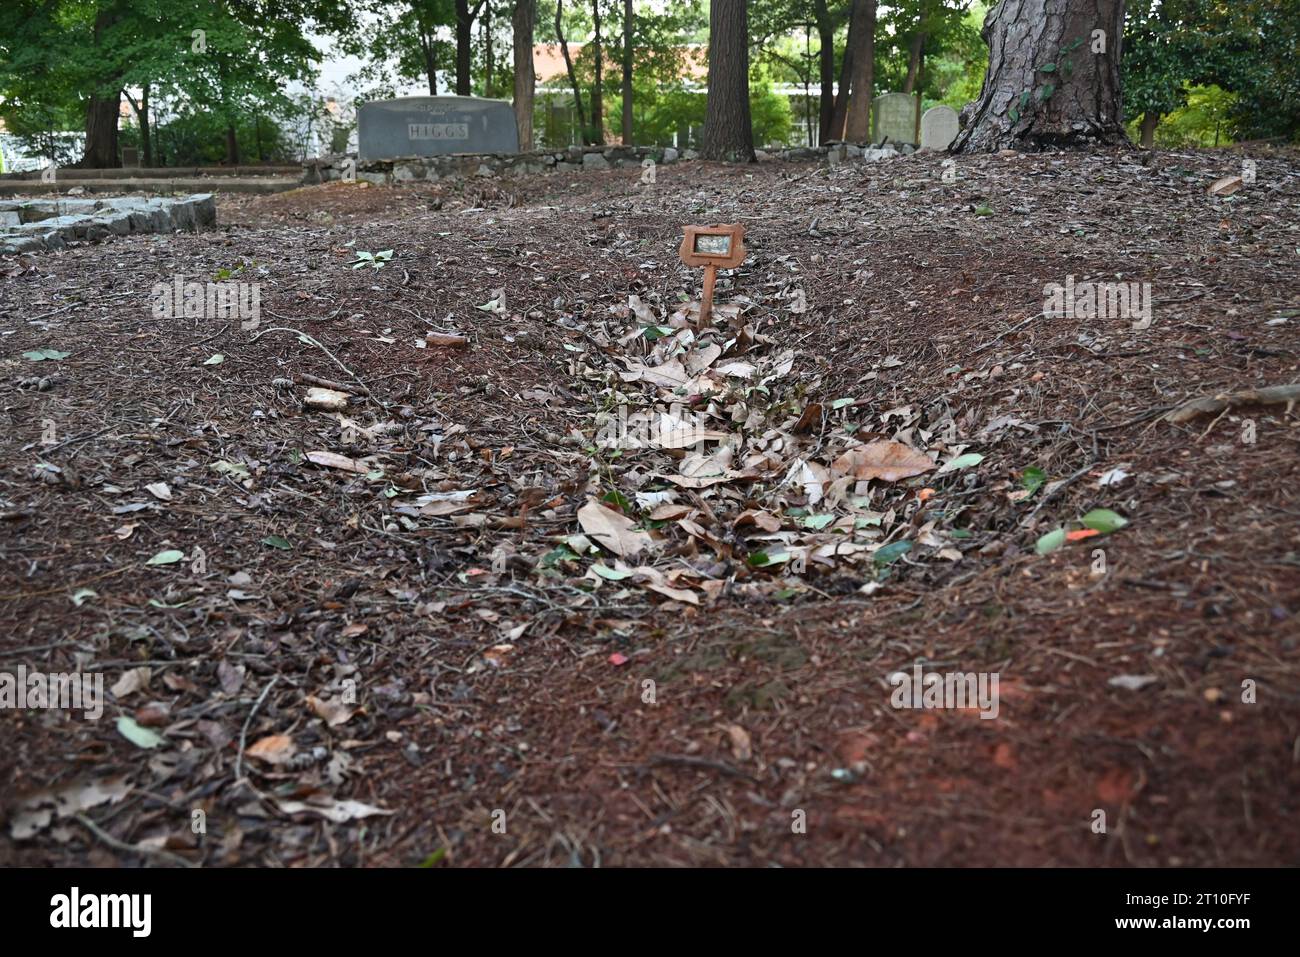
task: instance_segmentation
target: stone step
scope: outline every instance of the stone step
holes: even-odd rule
[[[275,193],[297,188],[301,183],[299,177],[261,177],[257,178],[207,177],[164,179],[91,179],[71,180],[60,177],[55,183],[45,183],[38,180],[0,180],[0,196],[31,195],[43,195],[51,193],[65,193],[72,188],[81,188],[87,194],[159,193],[164,194],[220,191],[246,193]]]
[[[191,231],[216,224],[216,205],[210,192],[177,199],[156,197],[124,197],[109,199],[62,198],[0,201],[0,254],[15,254],[62,248],[67,242],[77,240],[98,241],[113,235],[125,235],[133,233],[168,233],[179,229]]]
[[[72,167],[59,167],[56,174],[59,181],[114,179],[173,179],[203,177],[279,177],[300,175],[301,169],[299,165],[269,165],[263,166],[207,167],[129,167],[109,169],[84,169]],[[18,173],[0,174],[0,183],[6,183],[13,180],[40,181],[41,170]]]

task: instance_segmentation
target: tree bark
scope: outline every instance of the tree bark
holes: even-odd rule
[[[1154,146],[1154,134],[1158,125],[1161,116],[1158,112],[1148,111],[1143,115],[1140,131],[1140,146],[1145,149],[1152,149]]]
[[[484,95],[489,98],[493,97],[494,66],[493,61],[494,56],[492,39],[491,16],[491,0],[485,0],[482,19],[485,56],[485,72]]]
[[[516,0],[512,16],[514,79],[514,106],[520,151],[530,151],[533,147],[533,112],[535,81],[533,46],[535,28],[536,0]]]
[[[456,0],[455,5],[456,22],[455,26],[456,46],[456,94],[465,96],[472,95],[471,57],[472,49],[472,26],[482,7],[484,0],[479,0],[471,10],[468,0]]]
[[[710,26],[708,60],[708,87],[703,142],[701,153],[702,158],[740,162],[754,162],[755,158],[748,88],[749,52],[746,0],[712,0],[710,7]]]
[[[100,96],[92,94],[87,101],[86,122],[86,143],[81,165],[88,168],[115,168],[121,165],[118,156],[118,125],[120,93],[110,96]]]
[[[924,53],[924,47],[927,37],[925,30],[925,13],[923,7],[917,32],[913,37],[909,46],[909,54],[908,69],[904,82],[902,92],[909,94],[916,92],[921,64]]]
[[[624,0],[623,15],[622,109],[622,124],[621,137],[624,145],[631,145],[633,141],[633,51],[634,15],[633,0]]]
[[[240,159],[240,155],[236,131],[234,124],[228,121],[225,134],[226,150],[226,165],[231,166],[235,166],[239,165]]]
[[[142,88],[142,93],[139,102],[132,96],[128,90],[123,89],[122,94],[127,100],[136,115],[140,130],[142,166],[146,168],[152,167],[152,148],[150,136],[150,125],[148,117],[148,100],[149,86],[146,82]]]
[[[867,143],[871,140],[870,114],[874,81],[874,46],[877,6],[876,0],[855,0],[850,30],[853,45],[852,60],[851,91],[848,103],[844,139],[853,143]]]
[[[1129,144],[1123,124],[1120,68],[1124,14],[1124,0],[1001,0],[987,15],[981,34],[990,49],[990,60],[979,99],[962,110],[963,127],[952,147],[953,152],[990,152],[1002,149],[1034,150]]]
[[[855,22],[860,0],[854,0],[851,7],[849,27],[840,72],[838,91],[835,97],[828,140],[841,140],[845,139],[849,98],[852,84],[852,76],[856,39]]]
[[[152,144],[149,99],[150,85],[146,82],[142,87],[140,105],[138,112],[140,126],[142,146],[142,161],[145,168],[153,168],[153,151]]]
[[[101,89],[109,91],[103,94],[93,90],[86,101],[86,142],[82,160],[78,165],[88,168],[116,168],[120,166],[118,151],[118,123],[121,94],[120,78],[103,77]],[[97,14],[94,26],[94,41],[98,47],[102,35],[117,19],[117,13],[106,8]]]
[[[587,140],[587,129],[581,92],[566,39],[563,32],[562,22],[563,0],[557,0],[555,18],[555,31],[559,41],[569,80],[573,89],[579,125],[584,144]]]
[[[428,84],[429,95],[437,96],[436,65],[436,40],[432,28],[424,21],[421,8],[417,7],[417,23],[421,48]]]
[[[603,113],[603,54],[599,0],[591,0],[591,5],[594,23],[594,34],[593,43],[595,59],[594,70],[594,86],[591,103],[592,128],[590,142],[596,144],[604,144]]]
[[[835,109],[835,32],[836,26],[827,6],[827,0],[814,0],[814,16],[820,45],[819,58],[820,97],[819,102],[819,142],[823,143],[832,138],[831,132]]]

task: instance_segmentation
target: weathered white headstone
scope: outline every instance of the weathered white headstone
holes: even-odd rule
[[[924,113],[921,120],[921,149],[947,150],[960,131],[958,113],[949,106],[939,105],[931,108]]]
[[[460,153],[519,153],[518,136],[513,109],[508,102],[475,97],[453,96],[413,96],[365,103],[358,110],[359,159],[363,161]]]
[[[887,137],[890,143],[916,145],[916,121],[917,99],[915,95],[902,93],[890,93],[874,98],[872,114],[873,141],[877,143]]]

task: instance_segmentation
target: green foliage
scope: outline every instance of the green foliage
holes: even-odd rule
[[[785,144],[789,142],[793,118],[790,107],[790,101],[784,96],[773,91],[771,80],[761,72],[756,74],[751,72],[749,94],[754,143],[761,146]]]
[[[359,6],[362,13],[356,30],[344,33],[339,40],[339,51],[363,59],[363,66],[351,79],[362,88],[359,98],[363,100],[392,97],[398,83],[418,82],[429,85],[429,69],[454,72],[454,44],[438,38],[439,28],[451,28],[455,23],[454,0],[362,0]]]
[[[1155,131],[1155,146],[1163,148],[1213,147],[1229,145],[1232,141],[1231,133],[1240,103],[1240,97],[1215,85],[1195,86],[1188,84],[1184,92],[1185,104],[1163,118]],[[1141,117],[1134,117],[1129,125],[1130,136],[1136,143],[1141,125]]]
[[[1294,139],[1300,136],[1300,0],[1134,0],[1128,7],[1123,64],[1125,114],[1135,119],[1148,112],[1163,115],[1181,112],[1189,103],[1190,90],[1214,87],[1235,95],[1226,126],[1239,139],[1280,136]],[[1217,109],[1215,97],[1204,94],[1198,107],[1183,117],[1185,121],[1202,124],[1200,134],[1190,127],[1174,134],[1177,139],[1203,140],[1204,124],[1212,121],[1206,111]],[[1217,128],[1223,118],[1211,118]]]
[[[174,117],[157,128],[155,141],[168,166],[193,166],[218,164],[226,158],[225,133],[229,121],[225,116],[196,109]],[[235,111],[233,118],[237,141],[244,145],[244,162],[290,162],[295,152],[284,129],[273,116]],[[133,127],[123,131],[122,145],[139,145],[139,129]]]

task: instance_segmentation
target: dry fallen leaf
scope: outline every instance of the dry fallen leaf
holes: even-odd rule
[[[1213,196],[1229,196],[1241,189],[1244,183],[1242,175],[1224,176],[1217,180],[1208,188],[1207,193]]]
[[[167,483],[162,482],[147,484],[144,488],[151,493],[156,498],[162,501],[170,501],[172,498],[172,493],[170,488]]]
[[[395,812],[352,800],[337,800],[330,797],[321,801],[311,802],[280,800],[276,802],[282,812],[290,815],[304,813],[315,814],[337,823],[345,823],[352,820],[365,818],[376,815],[389,815]]]
[[[306,703],[315,715],[325,721],[327,726],[334,727],[345,723],[356,713],[357,709],[338,701],[328,700],[323,700],[314,696],[306,696]]]
[[[357,460],[332,452],[319,450],[306,452],[307,460],[320,466],[339,469],[364,474],[371,472],[371,467]]]
[[[268,764],[275,765],[286,763],[292,758],[294,751],[294,744],[292,738],[288,735],[279,734],[263,737],[248,748],[246,753],[248,757],[255,758]]]
[[[36,792],[21,799],[10,820],[10,835],[15,840],[29,840],[46,827],[54,816],[68,817],[105,803],[118,803],[131,792],[131,783],[124,775],[112,778],[84,781],[76,781],[58,788]]]
[[[138,667],[124,672],[120,678],[111,686],[110,690],[116,699],[122,699],[148,686],[152,673],[150,667]]]
[[[584,532],[595,542],[621,557],[630,558],[653,546],[653,540],[649,533],[635,529],[635,523],[621,514],[602,505],[594,499],[589,498],[587,502],[577,513],[578,520]]]
[[[875,479],[890,482],[922,474],[935,468],[935,463],[924,453],[902,443],[891,440],[878,440],[849,450],[836,459],[831,470],[842,475],[849,475],[860,480]]]
[[[731,740],[731,748],[733,757],[738,761],[749,761],[752,756],[752,745],[750,735],[743,727],[734,724],[727,726],[726,730]]]
[[[309,407],[329,411],[341,411],[348,407],[349,394],[327,388],[315,387],[310,387],[307,392],[304,402]]]

